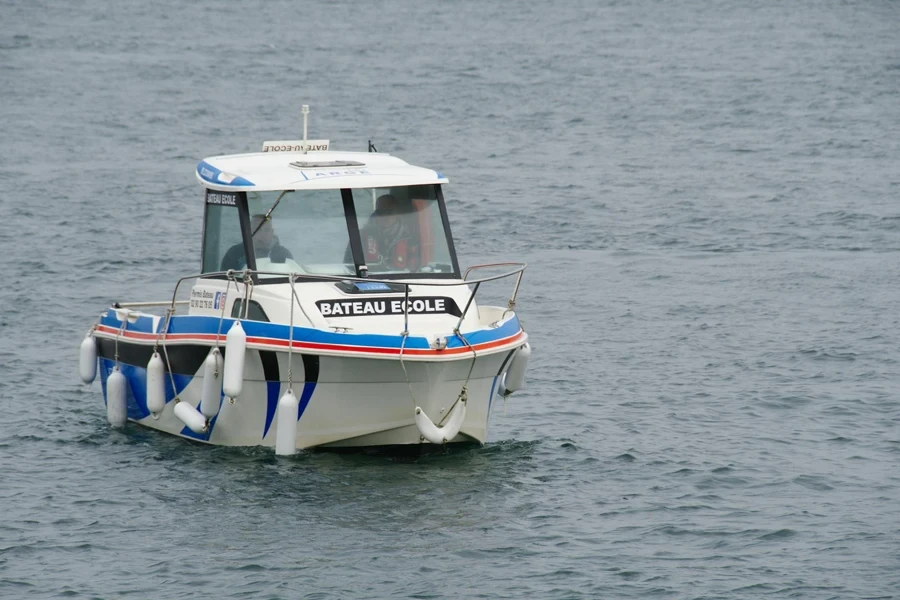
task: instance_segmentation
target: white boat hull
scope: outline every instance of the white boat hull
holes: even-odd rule
[[[243,389],[239,397],[231,399],[223,395],[219,411],[203,434],[192,431],[174,414],[175,399],[199,407],[203,385],[203,368],[198,369],[194,376],[166,374],[166,407],[159,415],[147,414],[144,391],[140,387],[146,380],[146,369],[137,365],[123,365],[128,384],[126,392],[129,420],[160,431],[217,445],[236,446],[275,446],[277,428],[275,424],[277,401],[288,388],[289,371],[293,381],[292,389],[299,400],[296,447],[357,447],[426,444],[415,423],[415,406],[421,407],[436,425],[441,426],[465,388],[467,408],[460,431],[450,442],[485,442],[487,438],[489,415],[498,380],[516,348],[479,355],[474,362],[471,353],[449,361],[404,361],[409,382],[398,359],[300,355],[296,353],[289,359],[287,352],[246,350]],[[100,369],[105,397],[107,378],[115,366],[115,360],[101,358]]]

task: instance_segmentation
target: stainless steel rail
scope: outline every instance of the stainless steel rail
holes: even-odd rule
[[[404,329],[408,336],[409,299],[411,286],[436,287],[473,286],[470,295],[454,332],[458,335],[459,329],[482,283],[516,276],[514,287],[503,316],[514,309],[522,277],[527,264],[518,262],[499,262],[472,266],[466,269],[462,280],[417,282],[380,279],[368,277],[317,275],[264,271],[253,271],[246,269],[239,271],[232,270],[188,275],[180,278],[175,285],[171,301],[161,301],[116,303],[113,308],[168,307],[169,316],[175,315],[177,306],[189,305],[189,300],[176,300],[181,284],[187,280],[217,277],[224,277],[234,282],[238,292],[244,295],[245,316],[253,290],[255,277],[260,275],[287,278],[293,288],[294,283],[305,281],[362,282],[372,283],[399,284],[404,286]],[[509,266],[512,268],[499,274],[473,279],[468,279],[470,273],[479,270]],[[243,292],[239,289],[240,284],[244,286]],[[292,297],[292,304],[296,298]]]
[[[173,302],[167,301],[132,302],[115,303],[114,308],[125,308],[160,307],[172,306]],[[177,305],[188,305],[190,301],[185,300],[174,302]]]

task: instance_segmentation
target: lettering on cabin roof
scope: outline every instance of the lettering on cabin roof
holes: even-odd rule
[[[301,170],[301,174],[305,180],[319,179],[331,177],[366,175],[370,174],[369,169],[341,169],[337,170],[332,170],[328,171],[322,170],[311,171],[305,170]]]
[[[330,140],[308,140],[304,141],[298,140],[284,140],[282,141],[266,141],[263,143],[262,152],[296,152],[325,151],[329,150]]]

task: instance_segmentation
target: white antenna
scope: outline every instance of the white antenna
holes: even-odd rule
[[[308,117],[310,110],[308,105],[305,104],[301,106],[301,113],[303,116],[303,141],[295,140],[267,141],[263,142],[262,152],[301,152],[305,154],[311,150],[317,152],[328,152],[330,143],[330,140],[308,140]]]
[[[309,106],[304,104],[301,108],[301,112],[303,116],[303,141],[304,153],[306,153],[307,131],[308,122]]]

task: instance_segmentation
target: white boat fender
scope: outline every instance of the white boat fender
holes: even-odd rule
[[[127,408],[126,391],[127,381],[125,377],[121,372],[117,365],[107,379],[107,418],[111,426],[120,428],[124,426],[127,420]]]
[[[447,423],[442,427],[437,427],[420,407],[415,407],[415,421],[418,429],[423,438],[434,444],[442,444],[452,440],[459,432],[465,417],[466,409],[466,401],[461,399],[457,402]]]
[[[524,345],[517,350],[501,382],[501,386],[504,391],[503,396],[521,390],[524,385],[525,374],[531,352],[530,344],[526,342]]]
[[[239,321],[235,321],[228,333],[226,338],[223,385],[225,395],[234,398],[241,395],[244,375],[244,367],[246,344],[246,335]]]
[[[146,385],[146,397],[147,407],[151,414],[157,417],[165,408],[166,403],[165,392],[164,365],[159,353],[154,352],[147,366]]]
[[[293,391],[289,388],[280,399],[278,404],[275,451],[277,455],[287,456],[292,455],[296,452],[296,440],[298,424],[297,418],[299,402],[293,393]]]
[[[220,405],[222,385],[223,361],[222,355],[217,348],[213,348],[207,357],[204,362],[203,375],[203,380],[200,404],[200,412],[208,419],[214,418],[218,413]]]
[[[88,334],[82,342],[80,348],[80,376],[84,383],[89,384],[93,382],[96,376],[97,370],[97,345],[96,341],[92,335]]]
[[[208,421],[197,409],[188,403],[183,401],[177,401],[174,407],[174,414],[180,420],[190,429],[197,434],[205,433],[208,429]]]

